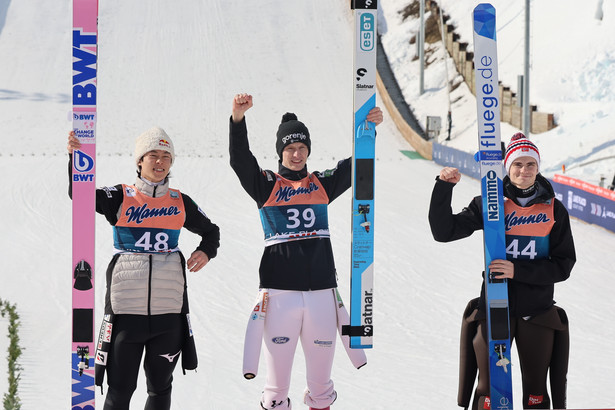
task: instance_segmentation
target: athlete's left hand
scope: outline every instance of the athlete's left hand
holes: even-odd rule
[[[382,110],[378,107],[373,107],[375,108],[371,109],[367,116],[367,121],[375,123],[376,126],[383,122],[383,114]]]
[[[493,277],[496,279],[514,279],[514,265],[511,261],[499,259],[495,259],[490,262],[489,268],[490,272],[499,273],[499,275]]]
[[[186,262],[188,268],[190,272],[196,272],[203,268],[209,261],[208,257],[202,250],[197,250],[192,253],[190,257]]]

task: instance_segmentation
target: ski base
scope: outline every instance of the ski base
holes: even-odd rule
[[[72,278],[72,290],[71,403],[71,410],[95,410],[95,374],[93,356],[95,351],[94,334],[94,311],[95,303],[94,280],[95,220],[95,171],[96,147],[97,51],[98,32],[97,28],[98,10],[98,0],[73,0],[72,55],[72,80],[73,130],[81,145],[80,150],[73,150],[72,159],[72,256],[73,265]]]
[[[490,4],[483,3],[475,7],[473,14],[474,42],[474,57],[476,84],[477,118],[479,152],[477,158],[480,164],[485,264],[485,293],[487,316],[489,360],[490,394],[491,408],[502,410],[513,409],[511,364],[510,357],[511,352],[507,279],[495,279],[498,273],[489,271],[489,266],[494,259],[506,259],[505,216],[502,178],[503,172],[500,127],[500,120],[495,8]]]
[[[351,4],[354,13],[355,27],[354,54],[354,114],[353,164],[352,189],[353,193],[352,208],[351,280],[350,315],[350,324],[342,328],[343,335],[348,335],[350,347],[360,349],[373,348],[373,314],[374,292],[373,286],[374,268],[374,193],[375,171],[375,124],[366,120],[369,111],[376,106],[376,36],[377,0],[353,0]]]

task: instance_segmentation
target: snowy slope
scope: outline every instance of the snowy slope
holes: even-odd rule
[[[530,136],[541,147],[542,172],[549,177],[561,172],[562,164],[566,166],[567,174],[597,185],[603,175],[609,184],[615,173],[615,147],[613,130],[615,107],[615,38],[612,31],[615,26],[615,2],[596,0],[581,3],[574,0],[531,1],[530,25],[530,104],[537,105],[539,111],[553,113],[558,126],[551,131]],[[425,70],[424,95],[419,94],[419,63],[415,45],[408,46],[408,40],[420,30],[418,18],[409,18],[403,23],[399,13],[409,2],[405,0],[382,0],[381,5],[388,22],[389,32],[382,37],[385,49],[404,94],[420,122],[425,125],[427,115],[441,116],[445,125],[448,106],[446,83],[446,66],[452,83],[457,84],[463,80],[456,72],[451,57],[445,61],[441,41],[426,47],[426,55],[433,54],[428,60],[430,66]],[[499,74],[500,81],[518,94],[517,76],[524,73],[524,30],[525,24],[524,1],[492,0],[496,9]],[[464,151],[474,152],[476,139],[475,100],[464,83],[451,92],[453,126],[450,141],[445,143],[446,133],[440,134],[440,142]],[[478,2],[451,0],[439,0],[462,42],[472,51],[473,43],[471,12]],[[505,142],[518,130],[506,123],[502,123],[502,138]],[[431,14],[427,9],[426,18]]]
[[[275,168],[274,134],[283,112],[293,111],[308,125],[313,139],[313,153],[308,164],[312,170],[329,168],[350,153],[352,110],[350,73],[352,65],[350,16],[346,2],[248,2],[237,0],[186,1],[180,9],[172,2],[153,0],[146,2],[100,2],[98,186],[133,182],[133,139],[154,123],[165,128],[173,139],[178,153],[171,185],[190,194],[222,229],[222,244],[219,255],[203,271],[189,276],[191,307],[200,360],[198,372],[184,376],[177,371],[174,386],[174,409],[256,409],[266,370],[263,363],[258,378],[248,382],[241,376],[241,355],[244,330],[258,286],[257,270],[262,250],[262,235],[256,207],[242,190],[228,163],[227,137],[231,98],[237,92],[253,92],[256,104],[247,116],[252,148],[263,167]],[[70,107],[70,2],[51,7],[15,1],[0,3],[0,17],[6,9],[6,20],[0,19],[0,57],[13,64],[0,64],[0,174],[5,175],[5,195],[0,207],[3,225],[0,297],[18,304],[22,322],[21,342],[24,349],[20,390],[24,410],[41,408],[43,390],[46,409],[69,407],[70,296],[70,203],[66,195],[67,179],[65,145]],[[356,372],[338,344],[333,376],[339,396],[335,409],[456,408],[458,336],[462,310],[469,299],[478,295],[482,262],[480,234],[454,244],[435,244],[428,229],[427,213],[430,191],[439,167],[425,160],[411,160],[399,152],[410,148],[387,118],[379,128],[377,152],[376,287],[377,292],[375,348],[368,352],[368,366]],[[607,322],[612,296],[612,233],[573,220],[579,260],[570,280],[557,286],[556,300],[567,309],[571,322],[572,350],[569,377],[569,407],[606,407],[614,403],[605,394],[615,379],[611,364],[615,358],[609,339],[615,338],[615,326]],[[348,192],[331,205],[331,226],[342,295],[348,298],[350,199]],[[97,323],[102,312],[105,268],[111,256],[111,231],[104,218],[97,218]],[[305,377],[302,354],[297,354],[290,398],[300,409]],[[468,177],[457,186],[453,209],[460,210],[480,188]],[[187,254],[195,247],[196,240],[186,231],[179,244]],[[142,408],[145,398],[143,377],[133,400],[134,408]],[[520,398],[519,365],[513,365],[516,401]],[[389,18],[390,34],[399,23]],[[0,376],[0,391],[6,391],[5,378]],[[474,115],[471,101],[467,115]]]

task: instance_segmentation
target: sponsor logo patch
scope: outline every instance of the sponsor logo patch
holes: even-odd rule
[[[113,324],[111,323],[106,323],[103,337],[103,342],[110,343],[111,341],[112,330]]]
[[[98,351],[96,354],[95,363],[101,365],[106,365],[107,357],[107,352]]]
[[[541,404],[544,400],[544,396],[542,395],[530,395],[528,401],[528,405],[533,406],[539,404]]]
[[[159,356],[164,358],[168,360],[171,364],[177,356],[178,356],[181,351],[180,351],[175,354],[163,354],[159,355]]]

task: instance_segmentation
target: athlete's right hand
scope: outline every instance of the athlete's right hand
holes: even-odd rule
[[[74,131],[70,131],[68,135],[68,140],[67,149],[69,154],[72,154],[73,150],[75,149],[79,150],[81,148],[81,144],[79,140],[76,137]]]
[[[232,109],[232,118],[233,122],[237,123],[241,121],[244,117],[246,111],[250,109],[253,106],[252,95],[246,94],[247,93],[236,94],[233,100]]]
[[[457,183],[459,182],[461,178],[461,174],[457,168],[451,167],[446,167],[441,170],[439,177],[440,180],[447,182],[453,183]]]

